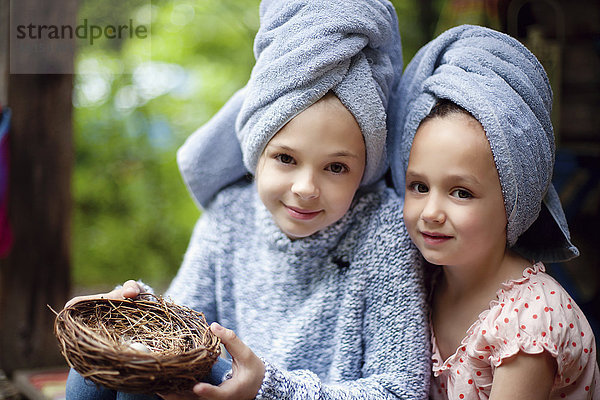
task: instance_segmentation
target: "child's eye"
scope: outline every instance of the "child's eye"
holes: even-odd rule
[[[411,190],[416,192],[419,193],[426,193],[428,192],[428,188],[425,184],[418,182],[414,182],[416,183],[411,183],[409,187],[410,187]]]
[[[283,164],[291,164],[294,162],[294,158],[291,156],[287,154],[277,154],[275,157],[277,160]]]
[[[347,166],[343,163],[335,162],[336,163],[331,163],[326,169],[330,171],[335,174],[340,174],[348,171],[349,170]]]
[[[464,189],[457,189],[451,192],[451,196],[462,199],[466,199],[474,197],[473,196],[470,192]]]

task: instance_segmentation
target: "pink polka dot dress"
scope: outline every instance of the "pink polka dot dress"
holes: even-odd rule
[[[469,329],[459,348],[446,361],[442,360],[433,335],[433,375],[431,393],[432,399],[488,399],[491,390],[494,370],[508,358],[520,352],[535,354],[547,351],[557,360],[557,372],[550,399],[600,399],[600,374],[597,362],[595,341],[590,325],[577,305],[560,285],[546,273],[543,263],[538,263],[524,270],[522,278],[505,282],[497,292],[497,300],[491,301],[489,309],[483,311]]]

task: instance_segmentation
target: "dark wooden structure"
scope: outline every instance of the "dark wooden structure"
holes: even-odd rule
[[[60,310],[69,296],[71,185],[71,174],[73,162],[72,123],[73,60],[74,42],[70,51],[60,54],[60,63],[51,71],[39,69],[38,73],[23,73],[11,63],[11,57],[19,43],[10,39],[9,26],[18,19],[9,12],[9,0],[0,0],[0,101],[11,108],[13,117],[10,133],[10,149],[11,157],[9,213],[15,243],[8,256],[0,261],[0,368],[10,373],[16,369],[42,367],[64,363],[53,335],[54,315],[46,305]],[[40,1],[34,0],[19,0],[18,6],[27,11],[20,17],[47,21],[58,24],[75,24],[77,2],[70,0]],[[38,53],[30,57],[41,57]],[[37,62],[33,59],[24,62]]]

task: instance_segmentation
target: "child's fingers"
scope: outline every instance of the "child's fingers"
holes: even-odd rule
[[[255,398],[260,388],[264,377],[265,369],[263,362],[252,351],[233,331],[225,328],[216,322],[211,324],[210,329],[217,337],[219,337],[229,353],[233,357],[232,368],[232,377],[226,380],[218,386],[202,383],[195,385],[194,392],[203,398],[220,400],[223,399],[233,399],[238,400],[251,399]]]
[[[214,400],[225,398],[220,395],[219,387],[211,385],[207,383],[199,383],[194,386],[193,390],[194,394],[198,396],[203,399],[216,399]]]
[[[218,337],[219,337],[229,353],[233,358],[239,362],[244,362],[248,357],[251,351],[237,336],[232,330],[224,328],[219,323],[213,322],[210,327],[211,331]]]
[[[133,298],[137,297],[140,293],[140,287],[136,281],[132,280],[127,280],[123,285],[121,292],[122,297],[127,298]]]
[[[104,299],[107,298],[111,299],[116,298],[114,294],[114,290],[113,292],[99,294],[89,295],[79,296],[75,297],[70,300],[65,304],[65,308],[66,308],[79,302],[86,300]]]
[[[133,280],[128,280],[130,281],[125,282],[121,288],[112,291],[107,293],[96,294],[92,295],[78,296],[71,299],[66,303],[64,307],[66,308],[76,303],[84,300],[103,299],[112,299],[133,298],[137,297],[140,293],[141,289],[137,282]]]
[[[227,382],[219,386],[215,386],[207,383],[199,383],[194,386],[193,390],[194,394],[198,396],[202,399],[219,400],[224,400],[235,399],[237,400],[255,397],[246,397],[240,393],[235,384],[231,382]]]
[[[91,299],[98,298],[102,295],[90,295],[86,296],[78,296],[71,299],[65,304],[64,308],[66,308],[73,305],[74,304],[81,301]]]

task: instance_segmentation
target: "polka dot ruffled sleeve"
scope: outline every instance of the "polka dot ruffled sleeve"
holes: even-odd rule
[[[434,377],[431,394],[434,399],[454,398],[461,399],[486,399],[491,390],[494,370],[508,358],[520,353],[537,354],[547,350],[557,361],[557,372],[550,399],[570,398],[575,399],[585,399],[600,398],[600,374],[596,360],[596,348],[593,332],[583,313],[564,289],[546,273],[543,264],[538,263],[524,270],[522,278],[504,283],[497,293],[497,300],[491,301],[489,309],[482,312],[477,320],[471,327],[454,355],[442,362],[433,337],[433,367]]]
[[[498,300],[493,303],[489,313],[481,325],[483,336],[490,347],[490,362],[493,367],[499,367],[504,360],[520,352],[531,354],[538,354],[547,350],[556,360],[558,369],[554,387],[575,390],[578,382],[592,382],[596,363],[594,336],[584,315],[577,305],[563,288],[551,277],[545,273],[544,264],[538,263],[523,271],[523,279],[506,282],[498,293]],[[578,388],[586,393],[586,384]]]

